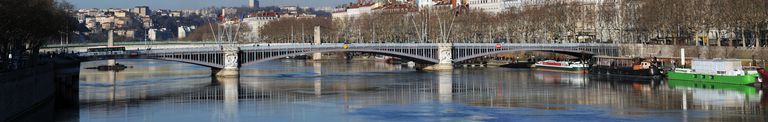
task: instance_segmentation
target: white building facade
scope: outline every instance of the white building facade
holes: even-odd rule
[[[252,42],[257,42],[261,40],[260,31],[261,28],[269,22],[277,20],[279,18],[276,16],[269,16],[263,17],[265,16],[262,16],[258,17],[253,17],[245,18],[243,19],[243,23],[248,25],[251,29],[250,33],[246,34],[246,38]]]

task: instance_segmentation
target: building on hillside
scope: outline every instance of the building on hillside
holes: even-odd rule
[[[169,29],[164,28],[160,28],[158,29],[149,29],[147,33],[147,37],[150,41],[165,40],[171,38],[176,35],[172,35],[175,33],[169,31]]]
[[[186,38],[187,35],[190,31],[191,33],[191,31],[190,27],[184,26],[179,26],[177,29],[177,38],[180,39]]]
[[[136,31],[134,30],[125,30],[120,29],[112,31],[116,34],[114,35],[130,38],[134,38],[136,34]]]
[[[117,10],[119,11],[115,11],[114,14],[117,18],[118,17],[122,18],[127,17],[127,13],[129,12],[122,10]]]
[[[170,14],[171,17],[182,17],[183,15],[181,11],[171,11]]]
[[[373,12],[388,13],[402,13],[415,12],[419,9],[412,4],[385,4],[372,9]]]
[[[259,8],[259,1],[257,0],[248,0],[249,2],[249,4],[248,4],[250,8]]]
[[[260,32],[261,27],[272,21],[276,20],[280,17],[279,14],[273,12],[270,12],[266,13],[260,14],[256,16],[253,16],[243,19],[243,23],[248,25],[250,27],[250,31],[246,36],[247,40],[251,42],[257,42],[261,39]]]
[[[299,10],[299,7],[297,6],[281,6],[280,9],[286,12],[295,12]]]
[[[155,29],[150,29],[149,28],[147,37],[150,41],[154,41],[157,40],[158,35],[157,32],[159,30]]]
[[[521,0],[468,0],[467,2],[467,6],[471,9],[477,10],[481,10],[486,12],[495,13],[499,13],[505,11],[506,11],[511,8],[519,6],[521,2]]]
[[[384,4],[380,3],[363,3],[361,4],[354,4],[349,6],[345,8],[340,9],[337,11],[332,13],[332,16],[334,20],[340,19],[341,20],[346,19],[355,18],[363,14],[367,14],[373,12],[373,9],[376,8],[380,7]]]
[[[418,8],[428,8],[433,6],[437,4],[438,3],[432,0],[416,0],[416,1],[415,5],[416,4]]]
[[[225,8],[221,10],[221,15],[219,16],[226,16],[224,17],[234,15],[237,13],[237,9],[233,8]]]
[[[138,15],[139,16],[150,16],[152,11],[150,10],[148,6],[138,6],[134,8],[130,11]]]

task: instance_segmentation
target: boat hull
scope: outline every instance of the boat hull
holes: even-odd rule
[[[516,63],[511,63],[503,65],[499,66],[501,67],[510,68],[531,68],[534,63],[528,62],[514,62]]]
[[[759,95],[759,90],[751,86],[739,85],[732,84],[710,83],[705,83],[688,81],[680,80],[669,80],[668,83],[669,88],[684,88],[682,89],[689,88],[709,89],[720,90],[733,91],[743,93],[750,96],[754,96]]]
[[[752,74],[740,76],[734,76],[714,75],[710,75],[691,73],[683,73],[677,72],[671,71],[673,72],[668,72],[667,75],[668,79],[673,80],[698,81],[697,82],[719,83],[728,84],[749,85],[753,84],[758,81],[756,79],[760,77],[756,74]]]
[[[558,67],[542,65],[535,65],[534,68],[535,70],[544,71],[562,72],[573,73],[586,73],[586,68],[578,67]]]
[[[629,67],[625,67],[613,68],[606,66],[592,66],[594,67],[590,67],[589,72],[590,74],[605,75],[612,75],[627,76],[648,77],[661,77],[665,76],[662,74],[660,70],[650,69],[644,69],[634,70],[633,68]]]

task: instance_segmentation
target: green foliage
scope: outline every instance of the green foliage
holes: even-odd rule
[[[2,68],[8,67],[10,61],[7,55],[12,54],[16,57],[30,57],[29,60],[14,62],[21,62],[36,61],[36,56],[39,50],[47,41],[54,40],[59,40],[60,38],[73,33],[76,28],[77,21],[72,17],[70,12],[73,11],[73,6],[65,1],[59,2],[52,0],[2,0],[0,3],[0,19],[0,33],[0,62],[2,62]],[[33,64],[31,63],[18,63],[21,64]]]

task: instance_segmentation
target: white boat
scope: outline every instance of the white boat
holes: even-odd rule
[[[560,61],[550,60],[546,60],[544,61],[540,61],[534,64],[533,66],[536,70],[553,71],[563,72],[580,73],[586,73],[586,70],[588,66],[588,64],[578,61]]]

